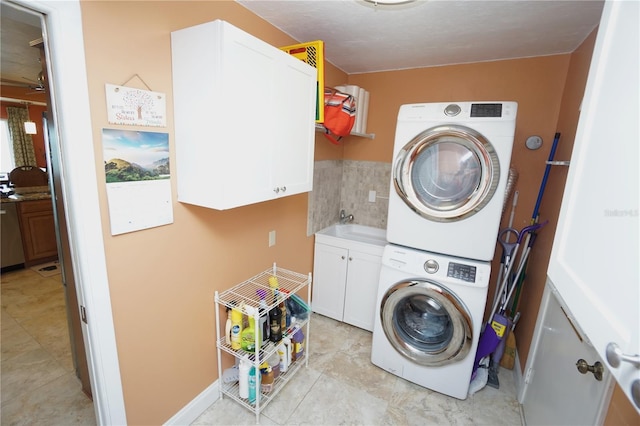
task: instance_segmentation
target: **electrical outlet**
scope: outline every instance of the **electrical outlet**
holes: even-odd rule
[[[375,202],[376,200],[376,191],[374,190],[370,190],[369,193],[368,201],[371,202]]]
[[[277,231],[273,230],[269,232],[269,247],[271,247],[275,245],[276,243],[276,232]]]

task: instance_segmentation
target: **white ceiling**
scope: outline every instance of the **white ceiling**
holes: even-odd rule
[[[376,6],[361,0],[236,0],[237,2],[300,42],[323,40],[325,44],[325,59],[349,74],[540,56],[573,52],[599,23],[604,0],[572,0],[568,1],[518,0],[487,1],[475,0],[421,0],[398,6]]]
[[[42,37],[40,19],[39,15],[11,7],[8,3],[2,2],[0,6],[0,75],[3,84],[37,86],[38,74],[42,68],[40,61],[40,53],[38,49],[29,45],[29,43]]]
[[[235,0],[240,4],[299,41],[324,40],[326,60],[349,74],[547,55],[573,52],[598,24],[604,0],[511,0],[493,1],[471,0],[420,0],[396,7],[373,5],[361,0]],[[29,42],[41,36],[39,15],[10,7],[7,2],[2,2],[0,29],[0,75],[4,81],[33,85],[41,68],[37,49],[29,46]]]

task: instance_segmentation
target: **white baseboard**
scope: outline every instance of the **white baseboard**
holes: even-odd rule
[[[219,399],[219,387],[218,380],[217,380],[209,386],[185,406],[164,424],[169,426],[190,425],[194,421],[215,402]]]

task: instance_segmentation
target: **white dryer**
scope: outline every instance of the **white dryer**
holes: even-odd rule
[[[422,386],[459,399],[466,399],[470,383],[480,331],[482,326],[490,273],[490,263],[420,251],[390,244],[386,246],[383,254],[373,334],[371,362],[395,375]]]
[[[399,111],[395,137],[388,216],[387,240],[392,243],[433,252],[480,260],[492,260],[495,251],[511,157],[517,112],[517,102],[457,102],[453,103],[427,103],[402,105]]]

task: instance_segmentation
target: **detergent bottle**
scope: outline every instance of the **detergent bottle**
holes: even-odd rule
[[[241,346],[242,350],[249,352],[255,352],[255,320],[253,316],[248,316],[248,327],[243,329],[241,335]]]
[[[237,307],[235,302],[231,302],[234,306],[231,311],[231,334],[230,338],[231,342],[231,348],[235,350],[241,349],[241,335],[242,331],[243,315],[241,310]]]
[[[227,314],[227,318],[225,326],[225,342],[227,345],[231,345],[231,330],[232,326],[231,317],[231,313],[230,315],[231,308],[227,307],[226,310]]]
[[[248,358],[244,358],[240,360],[239,369],[239,397],[245,399],[249,398],[249,372],[251,367],[251,363]]]

